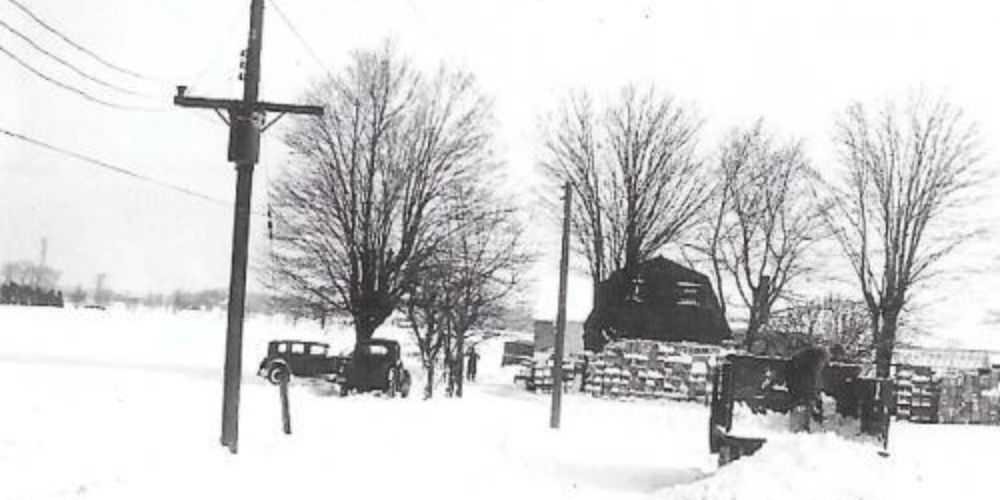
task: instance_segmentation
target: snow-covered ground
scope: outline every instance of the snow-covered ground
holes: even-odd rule
[[[872,444],[846,439],[834,433],[790,434],[772,421],[749,422],[770,438],[760,453],[718,470],[706,447],[707,408],[696,404],[660,402],[612,402],[569,393],[565,398],[562,429],[548,429],[549,398],[513,389],[510,370],[499,369],[502,338],[481,345],[480,381],[468,387],[465,399],[385,399],[372,396],[330,398],[301,383],[291,390],[293,435],[282,435],[277,389],[256,379],[253,373],[270,338],[314,338],[349,344],[349,335],[331,337],[309,322],[293,326],[276,318],[250,317],[246,331],[239,455],[233,456],[218,445],[224,318],[223,314],[0,308],[0,500],[87,498],[109,499],[260,498],[521,498],[842,499],[940,498],[946,495],[993,498],[993,451],[1000,448],[1000,429],[988,427],[894,425],[889,458],[880,458]],[[405,339],[406,332],[387,328],[387,335]],[[408,358],[409,369],[417,371],[416,359]]]

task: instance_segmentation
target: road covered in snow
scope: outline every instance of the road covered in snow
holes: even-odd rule
[[[873,444],[850,440],[833,433],[791,435],[771,421],[770,440],[761,453],[718,470],[707,448],[707,407],[690,403],[605,401],[571,393],[565,398],[562,430],[548,429],[549,398],[514,389],[510,372],[499,368],[500,340],[481,346],[480,380],[468,387],[465,399],[391,399],[372,396],[333,397],[302,383],[291,389],[293,435],[282,435],[277,390],[252,375],[270,338],[326,339],[315,324],[292,325],[271,317],[250,318],[246,331],[239,455],[233,456],[219,445],[224,318],[223,314],[39,309],[0,307],[0,391],[4,402],[0,416],[0,500],[87,498],[127,499],[230,498],[236,499],[337,498],[561,498],[800,499],[993,497],[992,453],[1000,447],[1000,430],[988,427],[894,425],[890,458],[879,457]],[[405,332],[388,329],[388,335],[404,338]],[[419,371],[414,359],[408,359],[410,371]]]

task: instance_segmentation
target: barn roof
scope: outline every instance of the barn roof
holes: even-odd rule
[[[587,349],[598,351],[612,338],[626,338],[671,341],[690,341],[708,344],[717,344],[733,335],[723,315],[709,277],[663,257],[657,257],[639,263],[630,271],[620,269],[612,272],[607,279],[598,284],[595,294],[595,306],[585,324],[584,338]]]

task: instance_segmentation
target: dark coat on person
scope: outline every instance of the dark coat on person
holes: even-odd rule
[[[828,352],[825,348],[817,346],[810,346],[797,351],[788,362],[785,377],[789,395],[793,405],[811,405],[819,401],[823,380],[823,371],[830,357]]]

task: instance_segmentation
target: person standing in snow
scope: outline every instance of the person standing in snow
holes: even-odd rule
[[[829,353],[825,348],[817,346],[811,346],[802,349],[794,354],[788,363],[785,375],[786,382],[792,406],[792,426],[794,430],[809,430],[812,419],[822,422],[823,412],[821,395],[822,391],[822,373],[829,359]]]
[[[466,376],[467,380],[471,381],[475,381],[476,377],[477,366],[478,362],[479,356],[474,347],[469,350],[467,357],[467,365]]]

